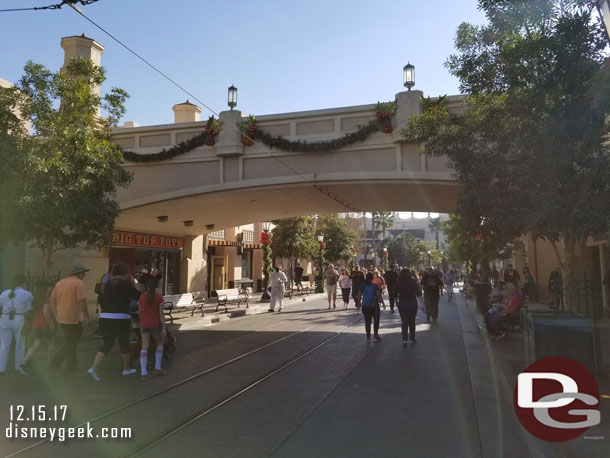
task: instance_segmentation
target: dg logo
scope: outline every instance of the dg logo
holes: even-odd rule
[[[525,429],[538,438],[552,442],[561,442],[571,440],[583,434],[587,429],[600,423],[599,403],[600,399],[599,390],[596,380],[586,367],[571,358],[556,356],[537,360],[523,372],[519,374],[513,397],[514,406],[518,418]]]

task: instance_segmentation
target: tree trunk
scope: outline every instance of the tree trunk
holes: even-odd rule
[[[54,252],[56,251],[52,242],[51,242],[44,245],[40,245],[39,247],[42,253],[43,259],[43,270],[42,274],[45,279],[49,278],[52,264],[52,257]]]

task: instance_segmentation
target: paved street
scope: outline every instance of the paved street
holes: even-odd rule
[[[96,384],[85,374],[32,377],[6,376],[0,381],[3,393],[12,393],[0,399],[0,421],[5,432],[11,406],[68,405],[68,419],[45,423],[48,427],[73,426],[103,416],[91,424],[97,435],[102,428],[132,427],[132,439],[69,439],[65,444],[31,439],[2,439],[0,446],[4,456],[20,451],[27,457],[185,456],[234,457],[405,457],[480,457],[575,456],[568,447],[558,456],[555,449],[530,437],[517,422],[513,410],[509,384],[501,379],[502,370],[463,300],[458,294],[454,304],[441,299],[439,323],[428,323],[420,311],[417,322],[417,343],[402,347],[398,313],[382,310],[382,343],[366,343],[361,315],[353,309],[326,310],[326,301],[319,296],[310,296],[306,302],[292,301],[281,314],[265,313],[227,320],[210,327],[197,327],[194,319],[177,320],[177,341],[176,357],[167,365],[169,375],[142,382],[135,376],[120,377],[116,348],[108,357],[100,374],[102,381]],[[587,456],[608,456],[606,441],[587,441]],[[84,370],[93,355],[96,341],[91,341],[82,348],[79,361]],[[45,425],[22,421],[21,426]]]

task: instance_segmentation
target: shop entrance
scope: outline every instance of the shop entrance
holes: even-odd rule
[[[214,291],[215,290],[226,289],[226,264],[224,256],[212,256],[211,271],[211,290]]]

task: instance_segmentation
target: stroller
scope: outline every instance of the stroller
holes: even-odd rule
[[[140,319],[137,307],[132,306],[131,311],[132,324],[131,329],[132,338],[130,340],[130,364],[139,358],[142,342],[140,327]],[[172,335],[169,324],[166,328],[166,333],[163,342],[163,362],[169,361],[174,357],[176,349],[175,344],[176,338]],[[151,338],[148,350],[148,361],[154,363],[154,360],[156,348],[156,342]]]

